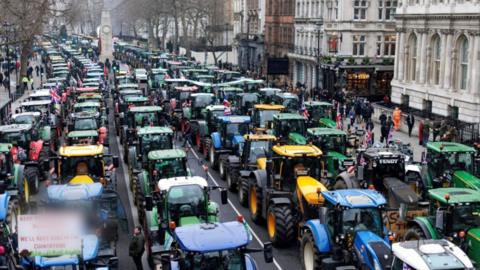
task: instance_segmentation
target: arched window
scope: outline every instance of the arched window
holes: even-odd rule
[[[430,82],[435,85],[438,85],[440,80],[440,72],[441,50],[441,42],[440,38],[437,33],[432,37],[430,45],[431,50],[430,73]]]
[[[455,65],[455,85],[458,89],[465,90],[467,87],[468,61],[469,57],[468,51],[469,47],[468,41],[466,37],[462,35],[457,41],[456,48],[457,53],[457,57]]]
[[[416,77],[416,72],[417,52],[417,39],[416,35],[412,33],[408,41],[408,49],[407,70],[407,79],[410,81],[415,81]]]

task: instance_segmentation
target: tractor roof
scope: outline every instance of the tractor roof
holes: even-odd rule
[[[307,119],[303,116],[299,114],[293,113],[279,113],[275,115],[274,114],[274,119],[283,120],[304,120]]]
[[[298,96],[295,94],[288,92],[278,92],[280,93],[276,93],[276,95],[282,98],[287,99],[297,99],[298,101]]]
[[[85,99],[94,98],[101,99],[103,98],[101,94],[97,92],[90,92],[86,93],[79,94],[81,95],[77,97],[79,98],[77,99]]]
[[[50,105],[52,103],[51,100],[34,100],[30,101],[26,101],[21,103],[21,106],[43,106]]]
[[[369,147],[371,148],[367,148],[364,152],[365,157],[371,157],[369,158],[375,157],[392,158],[405,156],[399,150],[394,148],[376,147]]]
[[[176,90],[180,92],[195,92],[199,89],[198,88],[197,86],[178,86],[174,88],[176,89],[174,90]]]
[[[276,136],[268,134],[248,134],[244,135],[244,137],[245,140],[256,141],[274,141],[277,139]]]
[[[50,96],[50,90],[48,89],[43,89],[41,90],[37,90],[33,92],[33,93],[28,96],[29,98],[36,97],[41,97]]]
[[[242,116],[234,115],[231,115],[227,116],[218,116],[217,119],[223,123],[227,123],[228,124],[233,123],[231,124],[244,123],[250,123],[251,120],[249,116]]]
[[[147,97],[143,96],[129,96],[125,97],[125,102],[146,102],[150,100]]]
[[[76,118],[82,119],[91,118],[95,118],[99,116],[99,114],[98,112],[84,111],[82,112],[78,112],[73,114],[73,117]]]
[[[74,108],[78,108],[91,107],[99,107],[102,105],[98,102],[90,101],[88,102],[82,102],[74,104]]]
[[[146,126],[148,127],[144,127],[138,128],[137,133],[139,135],[160,134],[172,134],[173,132],[173,130],[172,129],[168,127],[153,126]]]
[[[306,101],[304,102],[305,106],[314,107],[333,107],[333,104],[328,102],[318,101]]]
[[[223,111],[225,110],[225,106],[223,105],[210,105],[206,107],[207,110],[212,111],[221,111],[219,110]]]
[[[91,156],[102,155],[104,150],[103,145],[84,145],[82,146],[62,146],[59,151],[60,155],[66,157],[76,157]]]
[[[76,88],[76,90],[74,91],[79,92],[94,92],[99,90],[99,88],[97,87],[79,87],[81,88]]]
[[[466,145],[458,143],[452,142],[429,142],[427,145],[427,149],[430,150],[437,152],[445,153],[452,152],[475,152],[475,149]]]
[[[192,99],[194,97],[204,96],[208,96],[212,97],[215,95],[212,93],[192,93],[191,95]]]
[[[447,204],[470,203],[480,203],[480,192],[476,190],[464,188],[438,188],[434,189],[430,189],[428,192],[430,198],[440,202],[443,204]],[[447,203],[446,197],[450,197]]]
[[[155,160],[174,159],[183,158],[187,156],[184,150],[180,149],[168,149],[166,150],[158,150],[150,151],[148,154],[148,159],[151,160]]]
[[[282,156],[293,157],[300,157],[304,156],[311,157],[319,157],[322,155],[322,151],[317,147],[313,145],[275,145],[272,149],[275,153]]]
[[[137,106],[129,109],[130,112],[137,113],[145,113],[158,112],[162,111],[162,108],[159,106]]]
[[[152,70],[151,68],[151,73],[154,74],[158,74],[167,73],[168,70],[167,69],[157,68],[153,68]]]
[[[202,187],[207,187],[208,185],[207,181],[203,177],[197,176],[188,176],[186,177],[177,177],[162,179],[158,182],[158,186],[161,192],[162,191],[166,191],[170,190],[170,188],[175,186],[194,185],[198,185]]]
[[[243,92],[243,89],[238,87],[235,87],[227,86],[225,87],[221,87],[220,91],[231,92]]]
[[[100,183],[94,183],[90,184],[70,185],[69,184],[59,185],[50,185],[47,189],[48,200],[60,201],[64,201],[85,200],[90,199],[101,196],[103,192],[103,185]]]
[[[250,242],[248,232],[244,224],[237,221],[231,221],[233,222],[217,223],[211,223],[197,224],[186,226],[182,226],[175,229],[174,234],[182,250],[189,252],[205,253],[219,251],[230,250],[245,246]],[[235,234],[235,238],[231,236]]]
[[[132,83],[127,83],[123,84],[119,84],[117,88],[119,89],[126,88],[132,88],[136,89],[138,88],[138,84]]]
[[[74,138],[91,137],[98,137],[98,133],[97,130],[78,130],[76,131],[72,131],[68,133],[68,138]]]
[[[15,119],[16,117],[25,116],[29,116],[40,117],[41,113],[37,111],[33,112],[24,112],[16,114],[14,114],[12,115],[12,119]]]
[[[257,104],[253,107],[256,109],[261,110],[281,110],[285,109],[285,106],[281,105],[269,104]]]
[[[130,95],[137,94],[142,95],[142,90],[138,89],[123,89],[125,90],[121,90],[120,89],[119,94],[123,96],[126,95]]]
[[[342,135],[346,136],[348,134],[344,131],[339,129],[333,128],[308,128],[307,131],[308,134],[313,136],[332,135]]]
[[[11,125],[6,125],[0,126],[0,132],[4,133],[13,132],[17,132],[22,131],[29,130],[33,127],[32,126],[31,124],[9,124]]]
[[[260,88],[259,91],[262,92],[282,92],[282,89],[278,88],[270,88],[266,87],[268,88]]]
[[[374,190],[362,189],[343,189],[345,190],[327,191],[322,192],[322,196],[332,205],[339,205],[344,207],[353,208],[364,208],[377,207],[386,204],[386,199],[381,194]]]
[[[12,144],[6,143],[0,143],[0,153],[5,153],[10,152],[10,150],[12,146]]]

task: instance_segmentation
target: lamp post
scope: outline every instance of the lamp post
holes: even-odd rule
[[[320,21],[317,22],[317,71],[317,77],[316,75],[317,80],[316,82],[317,92],[320,88],[320,78],[321,70],[320,72],[321,66],[320,62],[321,58],[321,33],[322,29],[323,21],[321,18]]]
[[[226,38],[226,62],[228,65],[228,54],[229,50],[228,45],[229,47],[228,43],[229,44],[228,38],[229,24],[227,23],[225,24]]]
[[[9,27],[12,26],[5,21],[3,24],[3,28],[5,31],[6,52],[7,67],[8,79],[8,84],[7,86],[9,98],[10,100],[12,99],[11,92],[11,74],[10,70],[11,64],[11,59],[9,45]]]

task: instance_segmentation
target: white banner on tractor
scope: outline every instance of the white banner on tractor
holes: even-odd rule
[[[80,215],[72,213],[45,213],[33,215],[20,215],[18,218],[18,237],[19,251],[28,250],[32,256],[50,256],[73,255],[81,255],[82,251],[82,241],[83,221]]]

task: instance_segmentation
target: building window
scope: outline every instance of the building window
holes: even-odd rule
[[[379,0],[378,19],[381,20],[393,20],[398,3],[397,1],[389,0]]]
[[[363,35],[353,35],[353,55],[356,56],[363,56],[365,53],[365,36]]]
[[[395,54],[395,53],[396,35],[387,35],[385,36],[384,37],[384,50],[383,55],[386,56],[394,56]]]
[[[366,14],[368,6],[367,1],[365,0],[355,0],[354,3],[354,20],[366,20]]]
[[[408,41],[408,49],[407,70],[407,79],[410,81],[415,81],[416,77],[416,70],[417,50],[417,38],[415,34],[411,34],[411,35]]]
[[[458,39],[457,44],[457,49],[458,55],[457,62],[455,70],[456,74],[456,84],[458,89],[465,90],[467,87],[468,62],[468,51],[469,47],[467,38],[464,36],[462,36]]]
[[[430,82],[435,85],[439,85],[440,73],[441,49],[441,43],[440,38],[437,34],[432,38],[431,43],[431,47],[432,51],[431,58],[431,77]]]
[[[382,48],[382,36],[377,36],[376,50],[376,54],[377,56],[381,56]]]

